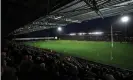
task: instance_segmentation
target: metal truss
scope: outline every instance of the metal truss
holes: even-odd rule
[[[27,33],[35,31],[47,29],[51,28],[55,28],[61,26],[66,26],[68,24],[75,23],[79,23],[83,21],[88,20],[99,18],[102,18],[112,16],[123,14],[131,12],[133,12],[133,0],[76,0],[68,4],[63,6],[64,7],[59,8],[54,11],[53,11],[48,15],[44,17],[42,17],[25,26],[18,29],[11,33],[12,34],[16,35],[21,34]]]

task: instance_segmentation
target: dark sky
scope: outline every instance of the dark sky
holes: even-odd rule
[[[2,28],[1,33],[1,43],[3,44],[5,40],[4,40],[7,35],[14,30],[27,24],[37,19],[42,16],[44,16],[48,14],[52,11],[60,7],[65,5],[66,4],[67,4],[72,1],[74,0],[1,0],[1,13],[2,11],[1,15],[2,19],[1,17],[1,27],[2,25],[1,30]]]
[[[66,34],[74,32],[76,33],[77,31],[77,33],[80,32],[84,32],[97,31],[110,32],[110,27],[112,23],[113,25],[113,30],[116,31],[120,31],[124,33],[125,31],[125,27],[127,27],[128,33],[129,36],[133,36],[133,13],[129,13],[131,14],[124,14],[127,15],[130,17],[130,22],[128,22],[125,26],[125,24],[120,22],[120,19],[122,15],[117,16],[109,17],[102,19],[100,18],[92,20],[84,21],[82,23],[78,23],[70,24],[66,26],[62,27],[63,30],[61,34]],[[34,37],[49,36],[54,36],[60,34],[57,32],[57,28],[53,29],[38,31],[23,35],[23,37]]]
[[[79,24],[72,24],[67,26],[66,28],[66,32],[69,32],[67,33],[72,32],[82,32],[97,31],[101,31],[106,32],[110,31],[110,25],[113,24],[113,27],[115,31],[123,30],[125,26],[124,25],[123,23],[120,23],[120,19],[118,19],[122,16],[116,16],[112,17],[108,17],[104,19],[100,19],[102,18],[91,20],[85,21]],[[129,32],[133,32],[132,30],[133,28],[133,20],[132,22],[133,18],[133,14],[128,14],[130,17],[130,22],[126,24],[128,25],[125,25],[129,28]]]

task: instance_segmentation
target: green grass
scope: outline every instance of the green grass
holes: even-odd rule
[[[114,42],[114,46],[113,50],[111,47],[111,43],[109,42],[88,41],[84,41],[68,40],[57,40],[53,41],[37,41],[33,43],[34,42],[27,42],[24,44],[37,47],[42,48],[56,50],[54,51],[61,52],[63,54],[65,54],[79,57],[87,59],[91,61],[99,62],[105,64],[107,64],[115,66],[122,68],[131,69],[133,70],[133,44],[125,43]],[[111,51],[112,53],[113,58],[111,61]]]

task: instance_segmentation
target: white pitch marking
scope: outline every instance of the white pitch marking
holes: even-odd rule
[[[110,60],[113,60],[112,51],[111,52]]]

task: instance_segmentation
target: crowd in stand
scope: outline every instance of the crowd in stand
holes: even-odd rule
[[[133,80],[133,72],[128,70],[125,70],[118,68],[97,63],[91,62],[88,61],[83,59],[69,56],[64,56],[60,54],[50,51],[50,53],[48,53],[41,49],[29,46],[27,46],[21,43],[16,43],[11,42],[8,46],[8,47],[3,50],[5,51],[1,53],[1,74],[2,80]]]

